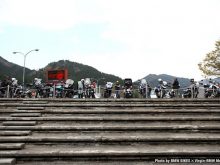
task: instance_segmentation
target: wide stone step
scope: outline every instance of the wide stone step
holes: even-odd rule
[[[37,124],[37,122],[35,121],[4,121],[2,124],[5,126],[33,126]]]
[[[119,103],[128,102],[132,102],[136,103],[137,102],[152,103],[165,103],[174,102],[172,103],[181,102],[186,103],[190,102],[195,103],[208,103],[219,102],[219,100],[218,98],[208,99],[203,99],[199,98],[195,99],[188,98],[190,99],[185,98],[185,99],[180,98],[166,99],[145,99],[141,98],[141,99],[136,98],[124,99],[114,99],[110,98],[94,99],[79,99],[57,98],[50,99],[46,98],[42,98],[44,99],[38,99],[42,101],[42,100],[47,101],[51,103],[55,102],[70,103],[79,102],[83,103],[88,102],[97,102],[95,103],[102,102],[109,102],[113,103],[115,102]]]
[[[147,104],[143,103],[139,104],[135,103],[136,104],[126,103],[122,103],[124,104],[118,103],[113,104],[111,103],[82,103],[84,104],[80,103],[64,104],[53,103],[55,104],[48,104],[43,106],[46,107],[153,107],[158,108],[156,107],[167,108],[219,108],[220,106],[220,104],[219,103],[215,104],[198,104],[187,103],[185,104],[181,103],[169,104],[171,103],[161,104]],[[43,105],[38,104],[40,105],[34,105],[39,107]]]
[[[0,143],[0,150],[16,150],[23,149],[25,145],[25,143]],[[10,142],[10,141],[11,140],[7,141]]]
[[[186,108],[181,109],[175,108],[177,109],[166,109],[146,108],[120,108],[122,109],[114,108],[108,108],[110,109],[104,108],[91,108],[87,109],[75,108],[68,108],[62,109],[58,108],[52,109],[48,108],[43,111],[42,112],[42,113],[59,114],[65,113],[72,114],[152,114],[160,114],[158,113],[165,114],[182,113],[187,114],[196,113],[194,114],[207,113],[216,113],[216,114],[220,113],[220,109],[209,109],[208,111],[204,109],[184,109]]]
[[[39,126],[40,125],[34,126],[0,126],[0,130],[23,130],[42,131],[150,131],[154,130],[161,131],[172,131],[185,130],[198,131],[207,130],[211,131],[213,130],[218,131],[220,130],[220,126],[219,124],[215,124],[205,125],[204,124],[198,125],[189,125],[191,124],[185,125],[176,125],[172,124],[162,125],[131,125],[125,124],[120,126],[114,125],[102,125],[92,126],[91,124],[74,126],[65,125],[61,126],[59,124],[55,125],[51,125],[47,125]]]
[[[48,101],[40,101],[32,99],[34,100],[30,101],[25,101],[24,99],[23,104],[28,104],[32,105],[37,104],[48,104]]]
[[[15,165],[16,163],[16,159],[14,158],[0,158],[0,165]]]
[[[40,112],[39,114],[14,114],[10,115],[13,117],[0,117],[0,121],[18,121],[18,120],[22,121],[26,120],[31,121],[169,121],[167,122],[176,121],[220,121],[220,117],[214,116],[185,116],[181,115],[177,116],[178,115],[162,116],[137,116],[127,116],[129,115],[123,116],[99,116],[75,116],[71,115],[61,116],[59,114],[59,118],[58,116],[39,117],[41,116]]]
[[[87,145],[82,146],[68,145],[54,145],[48,144],[50,145],[26,145],[23,150],[15,151],[0,151],[0,157],[4,157],[27,158],[51,158],[49,159],[58,158],[69,158],[67,157],[76,158],[92,159],[95,158],[104,158],[110,160],[112,158],[125,159],[137,159],[137,160],[150,158],[167,157],[165,158],[179,157],[183,158],[190,157],[204,157],[202,158],[219,157],[220,155],[220,144],[202,144],[204,145],[198,144],[163,144],[159,145],[155,144],[147,144],[125,145],[114,146],[110,145],[91,145],[87,146]]]
[[[86,99],[80,99],[62,98],[1,98],[1,100],[0,101],[4,103],[5,102],[26,102],[30,101],[30,102],[34,101],[39,102],[37,101],[42,101],[51,103],[56,102],[64,102],[68,103],[73,102],[83,102],[81,103],[88,102],[129,102],[146,102],[144,103],[151,102],[164,102],[162,103],[171,102],[185,102],[202,103],[208,103],[219,102],[219,99],[217,98],[208,99],[206,98],[199,98],[195,99],[187,98],[179,98],[161,99],[146,99],[140,98],[120,99],[105,98],[99,99],[90,99],[92,98]]]
[[[129,133],[131,134],[125,133],[126,134],[120,133],[116,133],[112,132],[111,134],[109,133],[94,133],[90,134],[88,133],[83,135],[81,134],[66,133],[64,134],[59,133],[55,134],[41,134],[30,136],[8,137],[4,137],[0,138],[0,142],[20,142],[37,143],[35,142],[46,143],[51,142],[55,143],[59,142],[70,143],[95,143],[93,142],[100,143],[110,143],[117,142],[115,143],[134,142],[132,143],[141,142],[149,143],[152,142],[165,143],[169,142],[173,143],[177,142],[184,143],[188,142],[195,143],[205,142],[210,143],[216,143],[220,144],[220,134],[218,133],[214,133],[210,135],[209,133],[160,133]]]
[[[31,133],[31,131],[0,131],[0,136],[24,136],[32,134]]]
[[[86,109],[78,108],[62,108],[62,110],[59,106],[58,108],[52,108],[54,109],[48,108],[47,108],[44,110],[36,110],[38,109],[32,110],[34,109],[29,110],[25,110],[7,109],[2,109],[0,110],[0,114],[3,113],[39,113],[39,112],[43,114],[132,114],[130,115],[136,114],[134,115],[143,114],[155,114],[153,115],[160,114],[166,115],[179,114],[193,114],[195,115],[200,114],[200,115],[207,114],[205,115],[214,114],[219,115],[220,111],[220,109],[208,109],[210,110],[204,109],[195,108],[197,109],[192,109],[180,108],[182,109],[176,108],[172,109],[168,109],[160,108],[162,109],[154,108],[128,108],[120,108],[122,109],[114,108],[100,108],[102,107],[96,108],[90,108]]]
[[[21,165],[23,160],[40,165],[39,162],[34,162],[34,160],[42,160],[55,164],[62,160],[66,163],[68,159],[75,163],[74,161],[92,160],[105,160],[112,163],[110,160],[126,162],[137,164],[136,162],[146,160],[154,160],[151,165],[156,163],[155,160],[174,158],[192,158],[192,160],[200,159],[216,158],[220,158],[220,99],[18,99],[4,101],[0,100],[0,144],[5,146],[0,149],[0,158],[15,158]],[[25,146],[22,150],[8,149],[6,145],[14,145],[17,143],[25,143]],[[17,133],[21,131],[28,131],[32,135]],[[18,124],[24,122],[36,122],[32,125],[26,124]],[[18,132],[12,134],[13,131]]]
[[[42,113],[41,109],[40,111],[38,110],[24,110],[10,109],[1,109],[0,111],[0,115],[1,114],[11,113],[9,114],[14,113],[40,113],[38,112]]]
[[[39,106],[35,107],[31,106],[19,107],[18,105],[17,109],[20,110],[44,110],[45,108],[41,106],[43,105],[39,104]]]
[[[41,113],[14,113],[9,116],[13,117],[40,117],[41,115]]]
[[[52,104],[33,104],[33,105],[35,108],[32,107],[33,110],[36,110],[38,106],[39,107],[65,107],[84,107],[88,108],[95,107],[119,107],[123,108],[132,107],[143,107],[148,108],[152,107],[156,108],[160,107],[161,108],[204,108],[202,109],[209,108],[219,108],[220,106],[220,104],[218,103],[207,104],[205,103],[196,104],[188,103],[167,103],[161,104],[163,103],[157,104],[159,103],[154,104],[150,103],[139,103],[141,104],[136,103],[132,104],[133,103],[107,103],[109,102],[103,103],[80,103],[82,102],[74,103],[64,103],[66,104],[60,103],[56,103],[56,102]],[[0,103],[0,107],[20,107],[20,108],[17,109],[27,109],[32,110],[29,108],[31,108],[29,104],[22,104],[22,107],[21,106],[21,104],[15,103],[10,103],[12,104],[6,103]],[[38,110],[42,110],[44,109],[40,109]]]

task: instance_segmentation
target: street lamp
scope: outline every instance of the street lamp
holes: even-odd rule
[[[23,89],[24,91],[25,77],[25,68],[26,56],[30,53],[34,51],[39,51],[39,49],[34,49],[32,50],[31,50],[25,54],[21,52],[13,52],[13,54],[22,54],[24,56],[24,60],[23,73]]]

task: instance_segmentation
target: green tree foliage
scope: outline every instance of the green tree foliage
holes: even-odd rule
[[[206,76],[220,76],[220,41],[217,41],[215,44],[215,50],[214,50],[207,54],[205,58],[202,62],[198,64],[199,68],[203,73]]]

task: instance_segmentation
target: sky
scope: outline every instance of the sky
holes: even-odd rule
[[[202,79],[202,74],[198,67],[198,63],[202,61],[209,52],[215,49],[215,42],[220,39],[220,0],[0,0],[0,56],[13,63],[23,66],[24,57],[20,54],[13,54],[12,52],[17,51],[25,54],[31,50],[35,49],[39,49],[38,53],[34,51],[27,55],[26,62],[26,67],[33,69],[39,69],[45,67],[48,63],[60,60],[68,60],[92,66],[102,72],[116,75],[122,78],[131,78],[135,80],[142,78],[150,74],[167,74],[180,77]]]

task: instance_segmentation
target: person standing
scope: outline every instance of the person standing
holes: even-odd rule
[[[179,90],[180,86],[179,82],[177,78],[175,78],[172,84],[172,87],[175,92],[175,96],[178,96],[179,94]]]
[[[119,82],[120,81],[116,81],[115,88],[115,92],[116,98],[120,98],[120,92],[121,88]]]

